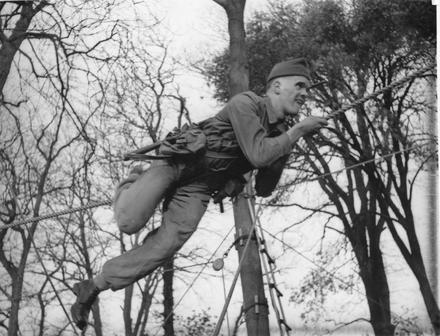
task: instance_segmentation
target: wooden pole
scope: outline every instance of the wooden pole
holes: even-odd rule
[[[269,336],[269,330],[267,301],[265,297],[264,290],[260,258],[257,244],[255,240],[252,240],[245,254],[240,273],[243,295],[243,308],[245,311],[246,324],[248,336]],[[241,92],[248,90],[249,85],[248,62],[245,42],[244,11],[246,0],[213,0],[225,9],[228,20],[228,28],[230,40],[229,48],[230,56],[229,89],[230,88],[231,97]],[[236,244],[240,261],[246,239],[246,237],[252,229],[252,222],[248,204],[242,193],[235,201],[233,207],[236,231],[237,237],[243,236],[242,243]],[[249,185],[244,190],[247,195],[251,194],[251,189]]]
[[[438,243],[438,193],[438,162],[432,158],[428,168],[428,217],[429,219],[427,241],[429,242],[427,262],[428,274],[434,295],[438,301],[439,297],[438,274],[439,276],[438,261],[438,254],[439,250]],[[434,152],[437,148],[434,140],[437,136],[437,107],[438,107],[436,99],[436,81],[434,77],[428,79],[428,84],[427,97],[431,105],[431,109],[428,114],[428,122],[430,133],[433,139],[430,148],[430,152]]]
[[[254,231],[254,235],[246,252],[240,274],[243,296],[243,307],[247,331],[247,336],[270,336],[268,317],[268,310],[267,301],[265,296],[260,257]],[[234,203],[234,215],[237,238],[244,237],[237,242],[236,246],[240,260],[243,252],[244,243],[253,226],[249,209],[248,201],[242,193]],[[246,195],[251,194],[251,186],[248,184],[245,189]]]

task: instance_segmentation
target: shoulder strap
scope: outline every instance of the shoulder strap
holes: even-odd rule
[[[212,151],[208,150],[207,152],[206,150],[205,156],[209,158],[222,159],[235,159],[239,158],[239,156],[226,153]]]

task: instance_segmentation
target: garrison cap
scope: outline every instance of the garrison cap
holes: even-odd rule
[[[310,80],[311,79],[310,68],[309,63],[303,58],[294,58],[296,59],[291,59],[275,64],[268,76],[267,81],[268,82],[275,78],[287,76],[303,76]]]

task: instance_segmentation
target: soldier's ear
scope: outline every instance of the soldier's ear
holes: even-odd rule
[[[281,81],[279,79],[275,79],[272,85],[273,85],[273,90],[275,94],[279,94],[281,91]]]

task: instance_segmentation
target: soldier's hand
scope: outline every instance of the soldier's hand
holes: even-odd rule
[[[316,131],[323,127],[327,126],[328,122],[325,118],[313,116],[310,116],[296,124],[295,127],[296,127],[305,135]]]

